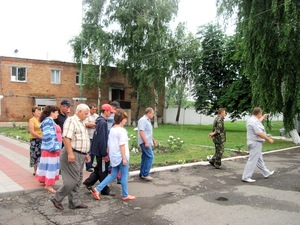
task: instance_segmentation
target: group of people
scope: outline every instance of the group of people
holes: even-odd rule
[[[33,167],[33,174],[37,179],[40,183],[44,183],[46,191],[53,194],[56,192],[53,187],[54,183],[59,179],[60,163],[60,151],[63,145],[62,134],[63,124],[67,117],[70,111],[71,103],[67,100],[62,100],[60,107],[49,105],[45,107],[41,113],[41,108],[36,106],[32,108],[32,112],[33,116],[29,121],[30,143],[30,166]]]
[[[118,102],[101,105],[101,115],[96,115],[97,107],[94,103],[89,106],[79,103],[73,116],[68,116],[71,105],[68,100],[62,100],[60,108],[53,106],[46,106],[42,113],[39,107],[32,107],[33,117],[29,120],[30,142],[30,166],[34,168],[33,175],[35,175],[38,181],[45,184],[45,189],[50,193],[54,194],[50,199],[54,206],[60,210],[64,209],[62,202],[67,195],[70,209],[87,208],[87,205],[83,204],[78,194],[79,189],[82,182],[84,165],[91,174],[83,183],[96,200],[100,200],[102,195],[115,195],[107,185],[117,178],[122,188],[122,201],[134,200],[135,196],[128,194],[129,153],[127,132],[124,126],[127,122],[128,115],[120,106]],[[273,144],[273,139],[266,135],[265,129],[261,122],[269,115],[262,115],[262,109],[257,107],[253,111],[251,118],[247,122],[247,143],[250,155],[241,180],[247,182],[256,182],[251,178],[256,165],[262,172],[263,176],[267,178],[274,173],[266,168],[262,156],[262,143],[266,140]],[[149,174],[154,158],[152,147],[157,144],[153,136],[151,120],[154,116],[153,108],[147,108],[144,115],[138,120],[138,143],[142,152],[139,178],[149,181],[154,180]],[[220,108],[213,124],[213,131],[209,134],[215,145],[215,155],[208,161],[215,169],[222,169],[221,164],[222,155],[224,151],[224,143],[226,139],[226,134],[224,123],[226,112],[225,108]],[[53,186],[61,173],[63,179],[63,183],[58,190],[54,190]],[[97,165],[93,167],[94,157]],[[93,187],[98,181],[100,182],[97,186]]]
[[[62,100],[60,108],[53,106],[46,106],[42,113],[39,107],[32,108],[33,117],[29,120],[30,142],[30,166],[34,168],[34,174],[38,181],[45,184],[45,189],[50,193],[54,194],[50,199],[54,206],[60,210],[64,209],[62,203],[63,199],[68,195],[69,209],[86,208],[87,206],[82,203],[78,195],[78,191],[83,179],[83,169],[85,164],[87,171],[91,172],[90,176],[83,182],[95,199],[100,200],[100,194],[105,195],[115,195],[107,185],[117,178],[122,188],[122,201],[134,200],[136,196],[128,195],[128,188],[129,160],[128,136],[124,126],[127,122],[128,115],[125,111],[121,109],[118,102],[113,102],[101,105],[101,115],[96,115],[97,107],[94,103],[89,106],[85,104],[79,104],[73,116],[68,116],[71,105],[68,100]],[[151,181],[153,178],[149,174],[154,157],[152,147],[157,142],[153,139],[151,120],[155,114],[153,108],[147,108],[145,115],[138,121],[139,133],[139,142],[142,149],[142,156],[140,178]],[[60,173],[63,179],[63,183],[58,190],[54,190],[53,186],[59,178]],[[93,189],[93,185],[99,180],[100,184]],[[96,166],[93,167],[94,158],[96,158]]]
[[[243,182],[253,183],[253,182],[257,181],[251,178],[253,174],[254,170],[256,166],[260,169],[264,177],[267,178],[275,173],[267,169],[264,162],[262,154],[262,144],[267,140],[270,144],[274,143],[274,140],[266,134],[266,131],[262,123],[262,121],[268,117],[268,113],[263,115],[261,107],[255,107],[253,111],[252,115],[247,121],[246,127],[247,129],[247,144],[249,151],[249,157],[243,172],[242,179]],[[213,131],[208,135],[212,139],[215,145],[215,153],[209,162],[214,168],[218,169],[222,169],[221,165],[221,161],[224,150],[224,142],[226,142],[226,133],[224,125],[224,119],[226,115],[226,111],[225,108],[220,108],[218,111],[218,115],[215,119],[213,123]]]

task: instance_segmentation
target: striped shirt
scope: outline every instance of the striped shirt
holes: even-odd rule
[[[84,121],[80,120],[80,118],[75,114],[76,115],[67,118],[64,124],[63,129],[63,137],[65,137],[71,139],[71,144],[72,148],[83,153],[88,153],[90,148],[90,141],[88,131],[86,127],[85,126]]]

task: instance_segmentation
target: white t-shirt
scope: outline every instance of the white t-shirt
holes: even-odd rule
[[[128,139],[128,135],[126,129],[122,127],[112,127],[110,131],[108,140],[109,154],[110,160],[112,167],[115,167],[119,165],[122,161],[122,157],[120,149],[120,145],[125,145],[125,153],[127,161],[129,161],[129,156]]]
[[[98,114],[94,113],[93,115],[89,114],[85,121],[85,123],[95,123],[96,119],[100,116]],[[87,128],[89,134],[89,138],[92,139],[93,139],[93,135],[95,130],[95,128]]]

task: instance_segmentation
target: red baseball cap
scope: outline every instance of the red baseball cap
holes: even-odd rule
[[[115,113],[117,111],[115,110],[110,106],[112,105],[107,104],[103,104],[101,107],[102,110],[109,111],[112,113]]]

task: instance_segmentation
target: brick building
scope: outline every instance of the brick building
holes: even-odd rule
[[[98,89],[94,88],[90,89],[80,85],[80,70],[77,64],[73,63],[57,61],[41,60],[30,59],[0,56],[0,122],[19,121],[27,121],[32,116],[31,111],[32,106],[59,105],[62,99],[68,99],[73,105],[70,113],[73,114],[77,104],[84,103],[88,104],[95,103],[101,105],[110,101],[115,100],[119,101],[123,109],[127,111],[129,116],[127,124],[131,124],[131,118],[136,109],[136,99],[131,98],[132,89],[128,84],[125,77],[113,67],[109,68],[108,72],[102,76],[101,96],[98,102]],[[158,113],[158,117],[163,117],[163,102],[164,98],[161,97],[159,101]],[[144,110],[142,108],[139,115],[142,115]],[[153,102],[150,106],[154,107]]]

